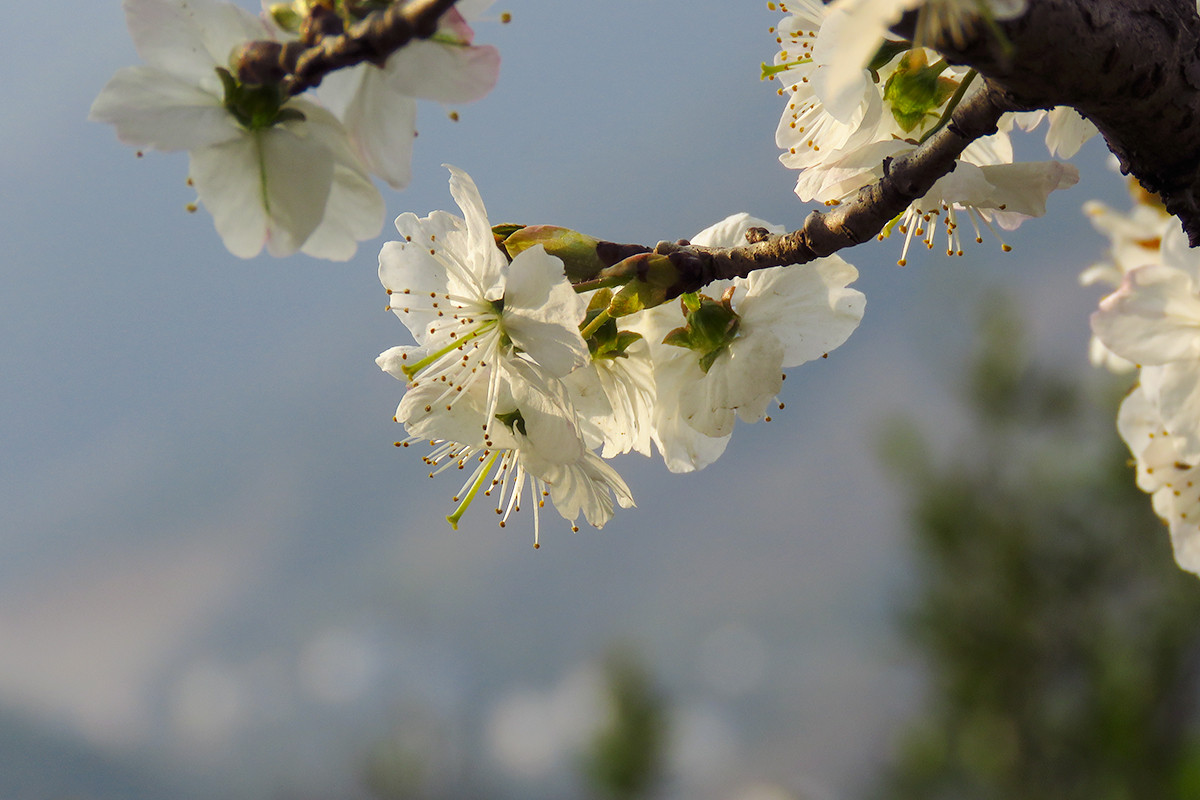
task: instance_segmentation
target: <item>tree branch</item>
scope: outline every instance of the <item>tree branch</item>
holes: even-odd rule
[[[1200,16],[1193,0],[1124,0],[1115,3],[1086,0],[1031,0],[1025,15],[999,24],[1003,40],[986,24],[930,43],[952,63],[971,66],[986,78],[985,89],[964,102],[955,112],[952,123],[919,148],[893,161],[882,180],[861,190],[854,200],[826,213],[812,212],[800,230],[780,236],[761,236],[749,245],[731,248],[702,248],[684,242],[659,244],[653,252],[670,257],[681,277],[670,296],[695,290],[715,280],[746,276],[755,269],[806,262],[866,241],[954,167],[954,161],[974,138],[992,133],[1001,112],[1072,106],[1097,126],[1124,173],[1134,175],[1146,189],[1160,195],[1168,211],[1179,218],[1193,246],[1200,244]],[[908,14],[896,31],[912,38],[917,15]]]
[[[454,6],[456,0],[408,0],[371,13],[343,32],[340,18],[330,8],[315,5],[301,32],[301,41],[282,44],[272,41],[252,42],[243,47],[236,59],[239,79],[251,83],[278,83],[286,95],[293,96],[319,85],[325,76],[336,70],[366,62],[381,66],[390,55],[416,38],[429,39],[436,33],[439,19]]]
[[[756,269],[804,263],[862,243],[878,235],[885,225],[906,209],[913,201],[924,196],[936,181],[953,170],[957,158],[972,141],[996,132],[996,123],[1003,113],[1014,108],[986,81],[980,90],[963,101],[954,112],[949,124],[919,147],[885,164],[885,177],[878,182],[860,189],[856,197],[826,212],[812,211],[799,231],[776,236],[760,236],[752,244],[729,248],[698,247],[684,242],[660,242],[652,252],[668,256],[680,276],[679,282],[668,291],[668,298],[698,290],[712,281],[746,276]],[[627,256],[634,246],[624,245],[621,252]]]

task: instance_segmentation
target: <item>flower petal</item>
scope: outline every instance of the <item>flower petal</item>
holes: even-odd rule
[[[147,64],[172,74],[189,82],[219,91],[221,84],[214,71],[217,66],[228,67],[232,50],[246,41],[271,38],[269,30],[263,22],[245,10],[229,3],[206,0],[124,0],[123,4],[129,29],[138,53]]]
[[[561,259],[546,253],[543,246],[539,244],[519,253],[511,264],[505,285],[503,318],[505,331],[516,345],[552,374],[560,377],[589,361],[588,347],[578,331],[586,312],[586,302],[574,289],[565,276]]]
[[[94,102],[89,114],[90,120],[113,124],[120,142],[139,147],[150,147],[164,151],[187,150],[221,143],[241,136],[245,132],[224,107],[220,98],[196,86],[152,67],[136,66],[121,69],[110,79]]]

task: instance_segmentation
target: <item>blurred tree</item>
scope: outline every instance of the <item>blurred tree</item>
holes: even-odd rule
[[[649,672],[628,653],[619,650],[608,658],[605,669],[611,713],[605,724],[600,727],[583,755],[582,770],[588,784],[596,794],[615,800],[633,800],[650,797],[661,780],[665,771],[667,737],[668,733],[667,702],[655,685]]]
[[[926,663],[928,683],[924,711],[900,737],[897,752],[877,783],[875,797],[911,800],[1159,800],[1200,798],[1200,580],[1175,566],[1165,530],[1134,483],[1127,452],[1113,429],[1113,410],[1128,381],[1087,379],[1032,364],[1022,338],[1022,326],[1007,303],[992,301],[964,382],[965,432],[949,457],[934,457],[910,422],[892,425],[884,443],[885,461],[903,481],[910,500],[916,575],[915,599],[907,609],[903,626]]]

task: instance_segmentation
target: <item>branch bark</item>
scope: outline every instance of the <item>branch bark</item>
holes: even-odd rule
[[[764,236],[754,243],[732,248],[716,248],[693,246],[686,242],[660,242],[652,252],[668,256],[680,275],[679,282],[668,290],[669,297],[698,290],[712,281],[746,276],[756,269],[804,263],[865,242],[879,234],[885,225],[906,209],[914,201],[924,196],[937,180],[953,170],[957,158],[972,141],[995,132],[1001,114],[1014,109],[1002,93],[985,80],[981,90],[970,96],[956,108],[948,125],[919,147],[885,164],[885,177],[877,183],[861,188],[854,199],[825,212],[813,211],[799,230],[778,236]],[[624,245],[620,253],[628,255],[634,246]],[[651,252],[651,248],[641,248],[640,252]]]
[[[371,13],[347,30],[341,30],[341,21],[333,11],[323,6],[315,6],[302,32],[302,41],[281,45],[277,42],[253,42],[243,47],[237,60],[239,77],[250,82],[278,82],[287,96],[294,96],[319,85],[325,76],[336,70],[367,62],[381,67],[390,55],[415,39],[429,39],[436,33],[439,19],[454,6],[456,0],[408,0]]]

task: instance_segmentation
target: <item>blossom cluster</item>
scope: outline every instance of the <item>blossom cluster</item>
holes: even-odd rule
[[[500,60],[495,48],[473,45],[473,32],[458,9],[446,12],[433,39],[414,41],[379,64],[367,63],[337,71],[313,99],[289,96],[276,81],[252,82],[239,75],[239,58],[248,44],[294,41],[315,0],[300,0],[273,7],[260,18],[232,4],[213,0],[124,0],[123,6],[134,44],[145,64],[119,70],[94,101],[90,119],[114,124],[119,140],[134,147],[189,152],[189,182],[210,214],[227,249],[236,256],[250,259],[264,248],[275,257],[300,252],[319,258],[345,261],[355,254],[359,241],[380,235],[384,203],[370,176],[375,175],[397,189],[408,183],[415,126],[415,97],[457,103],[477,99],[493,88]],[[339,0],[324,4],[351,25],[375,6]]]
[[[1024,3],[975,0],[835,0],[827,6],[818,0],[789,0],[778,5],[787,15],[772,29],[778,49],[772,65],[763,64],[763,77],[778,82],[786,104],[775,134],[782,165],[799,171],[795,190],[800,199],[835,205],[855,196],[861,188],[882,179],[887,161],[915,149],[947,123],[954,108],[979,85],[972,70],[948,64],[935,50],[893,37],[887,30],[905,10],[918,9],[918,34],[960,36],[983,16],[1008,17],[1022,12]],[[1072,109],[1004,115],[995,134],[972,143],[962,155],[954,170],[937,181],[925,196],[913,202],[880,236],[896,231],[905,238],[898,263],[905,264],[911,244],[921,241],[929,250],[944,240],[946,255],[963,255],[959,215],[971,221],[975,241],[982,242],[981,227],[1013,229],[1026,219],[1045,214],[1047,195],[1079,181],[1075,166],[1057,161],[1015,163],[1010,135],[1014,127],[1032,128],[1049,115],[1047,143],[1052,152],[1069,158],[1095,130]]]
[[[1190,247],[1179,223],[1152,198],[1138,192],[1133,210],[1124,214],[1095,203],[1087,207],[1097,228],[1110,239],[1109,260],[1091,266],[1082,276],[1084,282],[1114,286],[1092,317],[1092,360],[1120,373],[1138,369],[1137,382],[1120,406],[1117,429],[1135,458],[1138,486],[1151,495],[1155,511],[1166,521],[1179,565],[1200,574],[1200,256]]]
[[[428,443],[430,476],[452,469],[466,474],[454,499],[460,506],[447,518],[453,526],[480,493],[491,498],[502,526],[523,503],[532,504],[536,547],[540,528],[538,509],[549,499],[563,518],[602,527],[611,517],[615,506],[633,506],[632,492],[606,459],[632,451],[651,456],[652,444],[672,472],[702,469],[723,453],[737,417],[749,423],[764,419],[783,382],[783,370],[819,358],[844,342],[861,321],[865,298],[847,285],[858,277],[855,268],[836,256],[805,264],[757,271],[748,278],[711,284],[706,291],[631,311],[608,286],[585,289],[588,280],[572,286],[564,259],[549,252],[565,240],[578,244],[578,233],[491,225],[474,182],[452,166],[450,188],[463,217],[437,211],[421,219],[408,212],[395,220],[400,239],[383,246],[378,269],[393,311],[415,340],[380,354],[379,367],[407,384],[394,418],[407,432],[399,447]],[[726,246],[742,243],[750,227],[776,227],[739,213],[697,234],[694,244]]]
[[[455,526],[479,495],[489,497],[503,527],[523,504],[532,509],[535,547],[547,499],[565,520],[602,527],[619,507],[632,507],[634,494],[609,461],[624,454],[658,455],[673,473],[703,469],[723,454],[736,423],[769,420],[787,370],[825,356],[856,330],[865,308],[855,268],[837,256],[766,269],[677,296],[675,262],[651,251],[611,259],[590,236],[550,226],[492,225],[474,183],[466,173],[451,166],[450,190],[462,213],[400,214],[395,223],[399,236],[379,252],[379,277],[413,342],[383,351],[376,363],[406,385],[394,417],[406,432],[398,447],[424,446],[431,476],[452,470],[463,474],[448,521]],[[122,0],[133,43],[145,64],[119,70],[95,99],[90,118],[114,125],[119,140],[139,148],[189,152],[189,179],[228,250],[239,257],[296,253],[343,261],[382,229],[383,203],[373,177],[398,190],[410,181],[417,98],[457,104],[479,99],[495,85],[500,64],[496,49],[475,44],[470,24],[492,0],[461,0],[438,18],[436,31],[391,53],[323,76],[318,89],[301,97],[285,77],[300,53],[386,9],[403,12],[402,0],[284,0],[255,15],[221,0]],[[933,47],[986,33],[1005,43],[1001,22],[1023,14],[1029,0],[789,0],[767,4],[784,15],[772,29],[776,53],[761,69],[786,102],[774,135],[800,199],[837,206],[884,178],[889,161],[914,151],[940,132],[982,83],[971,69],[950,64]],[[1091,361],[1118,372],[1138,371],[1138,383],[1120,408],[1118,426],[1137,463],[1137,480],[1168,525],[1179,564],[1200,574],[1200,264],[1175,220],[1154,200],[1140,195],[1131,213],[1091,204],[1084,208],[1111,243],[1108,259],[1087,269],[1081,281],[1111,287],[1092,319]],[[1097,130],[1070,107],[1001,116],[994,134],[970,143],[948,173],[884,227],[879,237],[902,236],[901,266],[915,243],[963,256],[963,223],[981,243],[984,230],[1011,229],[1045,212],[1049,194],[1077,183],[1078,171],[1066,162]],[[730,248],[784,229],[738,213],[696,234],[693,245]],[[1016,162],[1011,136],[1045,124],[1050,161]],[[914,35],[907,41],[891,32],[907,13]]]

